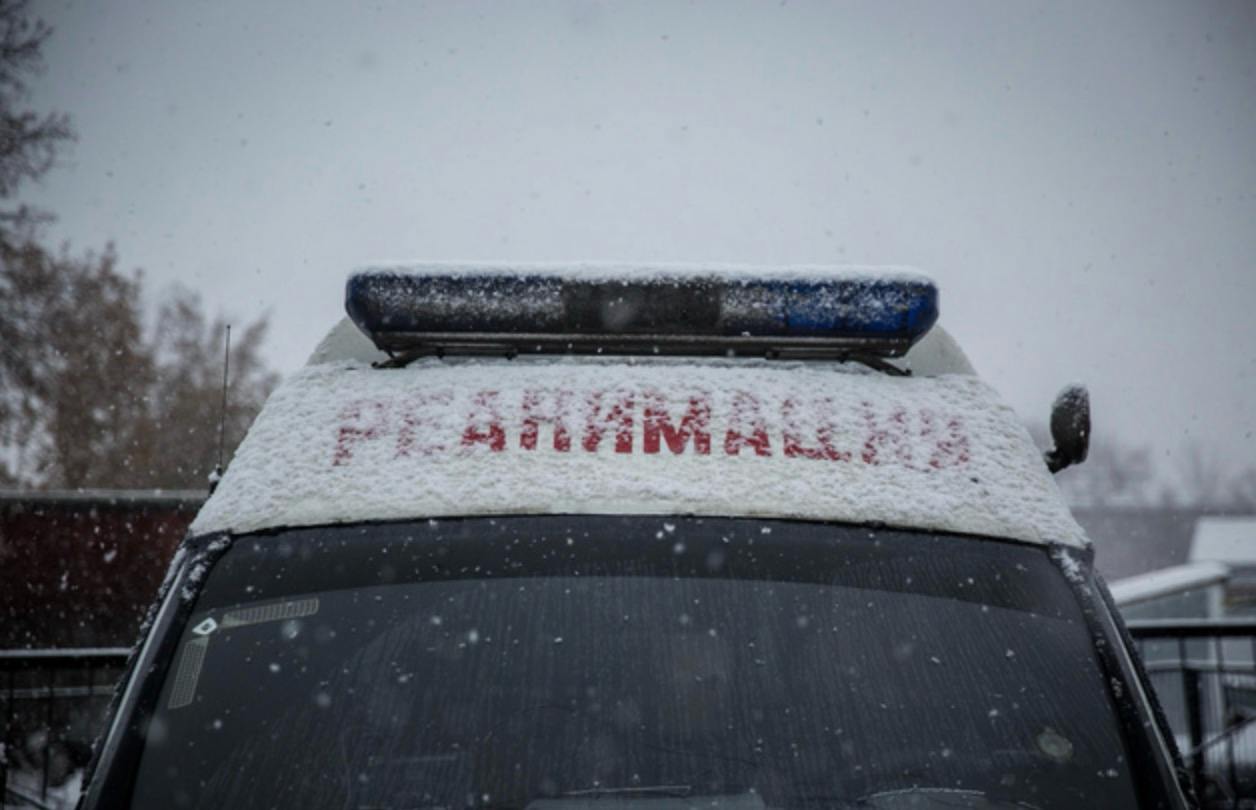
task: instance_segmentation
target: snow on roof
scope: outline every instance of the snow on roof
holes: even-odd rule
[[[1228,566],[1215,562],[1197,562],[1153,571],[1114,582],[1110,586],[1111,595],[1118,606],[1125,606],[1222,582],[1228,578],[1230,573]]]
[[[348,318],[344,317],[334,326],[316,347],[307,362],[310,366],[332,363],[353,362],[364,365],[388,359],[388,355],[374,346],[370,339]]]
[[[677,514],[791,518],[877,524],[1081,546],[1087,544],[1026,430],[990,388],[973,376],[893,377],[852,364],[650,358],[551,357],[508,360],[420,360],[404,369],[374,370],[361,359],[314,363],[283,384],[264,408],[214,494],[190,528],[195,533],[426,517],[495,514]]]
[[[1256,516],[1243,517],[1203,517],[1197,521],[1191,545],[1190,557],[1191,561],[1216,561],[1241,565],[1256,565]]]
[[[758,265],[727,263],[638,263],[616,262],[522,262],[466,261],[442,262],[384,261],[362,266],[354,274],[370,273],[458,276],[470,276],[505,273],[596,281],[637,280],[656,278],[674,278],[701,275],[736,281],[751,281],[764,278],[779,277],[833,280],[842,279],[875,279],[909,281],[933,281],[929,275],[915,268],[899,266],[794,264],[790,265]]]
[[[904,357],[897,364],[906,369],[916,376],[939,376],[945,374],[976,375],[975,371],[959,344],[941,326],[934,326],[922,339],[912,346]]]

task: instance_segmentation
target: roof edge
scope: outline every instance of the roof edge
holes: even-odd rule
[[[162,489],[76,489],[54,490],[0,490],[0,505],[19,504],[94,506],[119,507],[129,505],[162,506],[184,507],[194,509],[200,507],[208,497],[208,493],[202,490]]]

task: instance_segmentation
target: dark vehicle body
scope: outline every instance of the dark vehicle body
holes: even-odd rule
[[[1089,403],[1078,388],[1057,409],[1057,448],[1044,459],[1022,424],[937,328],[937,289],[920,276],[809,268],[569,268],[427,266],[363,271],[348,282],[349,316],[269,400],[184,542],[97,754],[82,808],[317,808],[457,810],[842,810],[846,808],[1180,809],[1189,806],[1167,728],[1091,560],[1093,551],[1048,472],[1085,459]]]

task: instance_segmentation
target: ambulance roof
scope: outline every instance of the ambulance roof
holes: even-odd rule
[[[977,377],[955,344],[936,328],[899,363],[916,371],[909,377],[889,376],[853,363],[675,358],[538,357],[522,359],[423,359],[401,369],[374,369],[369,363],[382,356],[353,326],[342,323],[319,345],[308,366],[281,385],[261,412],[215,492],[190,528],[196,534],[427,517],[521,514],[673,514],[801,519],[884,525],[1076,546],[1087,545],[1036,448],[1015,414]]]

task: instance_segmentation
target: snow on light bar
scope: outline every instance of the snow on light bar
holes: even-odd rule
[[[351,274],[346,287],[346,311],[357,326],[381,349],[395,355],[486,353],[726,354],[774,357],[900,357],[933,326],[938,314],[937,291],[932,281],[917,275],[793,274],[783,271],[732,274],[700,269],[662,270],[646,274],[601,275],[530,268],[372,269]]]

